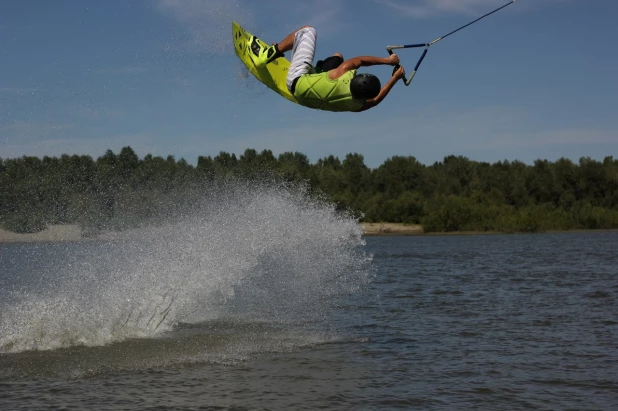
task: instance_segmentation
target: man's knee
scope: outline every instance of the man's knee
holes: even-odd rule
[[[304,30],[302,31],[312,32],[314,34],[316,33],[316,29],[311,26],[308,25],[301,27],[298,31]]]

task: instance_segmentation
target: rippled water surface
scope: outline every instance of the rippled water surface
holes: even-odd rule
[[[200,251],[184,246],[178,256],[159,246],[131,240],[70,244],[0,244],[0,409],[442,409],[446,410],[479,409],[498,410],[535,409],[612,410],[618,401],[618,233],[582,233],[492,236],[367,238],[365,245],[345,222],[330,221],[327,234],[306,231],[281,239],[281,232],[239,235],[200,242]],[[195,238],[183,238],[184,244],[195,244]]]

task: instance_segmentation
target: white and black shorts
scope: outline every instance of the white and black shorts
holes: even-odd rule
[[[291,62],[286,80],[286,84],[289,91],[293,93],[293,84],[296,79],[302,75],[312,72],[313,68],[313,62],[317,40],[317,34],[315,29],[311,27],[307,27],[297,31],[295,35]]]

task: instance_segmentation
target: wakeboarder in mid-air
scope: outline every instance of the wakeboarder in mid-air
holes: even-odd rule
[[[309,26],[305,26],[285,37],[280,43],[265,47],[253,36],[250,44],[253,54],[257,56],[255,60],[258,65],[266,65],[283,56],[285,52],[292,50],[292,57],[286,79],[286,87],[299,104],[311,108],[339,112],[343,111],[360,112],[377,106],[388,94],[397,81],[405,76],[405,70],[399,63],[399,57],[395,54],[385,57],[361,56],[345,60],[341,54],[337,53],[313,66],[317,37],[316,29]],[[383,88],[380,81],[375,75],[356,72],[361,66],[386,65],[399,66]]]
[[[313,66],[317,37],[316,30],[308,25],[290,34],[277,44],[269,45],[245,30],[235,22],[232,23],[235,52],[252,74],[269,88],[291,101],[306,107],[333,112],[358,112],[367,110],[376,106],[387,96],[397,81],[401,79],[405,85],[409,86],[431,46],[469,26],[513,4],[517,0],[510,0],[508,3],[428,43],[422,43],[386,46],[389,57],[380,57],[362,56],[344,60],[341,54],[337,53]],[[419,48],[425,48],[409,77],[405,78],[405,70],[399,63],[399,57],[392,51],[396,49]],[[377,77],[371,74],[356,72],[361,66],[390,65],[395,66],[391,77],[383,88]],[[292,61],[285,60],[284,53],[292,50]]]

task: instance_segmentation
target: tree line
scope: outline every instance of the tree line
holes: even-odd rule
[[[63,155],[59,157],[27,157],[0,160],[0,226],[11,231],[25,233],[39,231],[52,224],[79,224],[87,235],[98,231],[137,226],[176,215],[190,209],[192,203],[207,194],[209,189],[230,180],[306,183],[312,193],[335,203],[339,209],[354,213],[363,221],[421,224],[427,232],[472,231],[532,232],[580,229],[618,229],[618,161],[609,156],[600,162],[584,156],[577,163],[563,157],[555,162],[540,159],[529,165],[519,161],[477,162],[462,156],[448,156],[432,165],[424,165],[412,156],[393,156],[375,169],[368,168],[361,153],[349,153],[343,160],[331,155],[313,163],[301,152],[287,152],[276,156],[269,150],[248,149],[240,156],[224,152],[213,157],[200,155],[195,166],[182,159],[147,155],[140,159],[130,147],[124,147],[117,154],[109,150],[97,159],[83,155]]]

